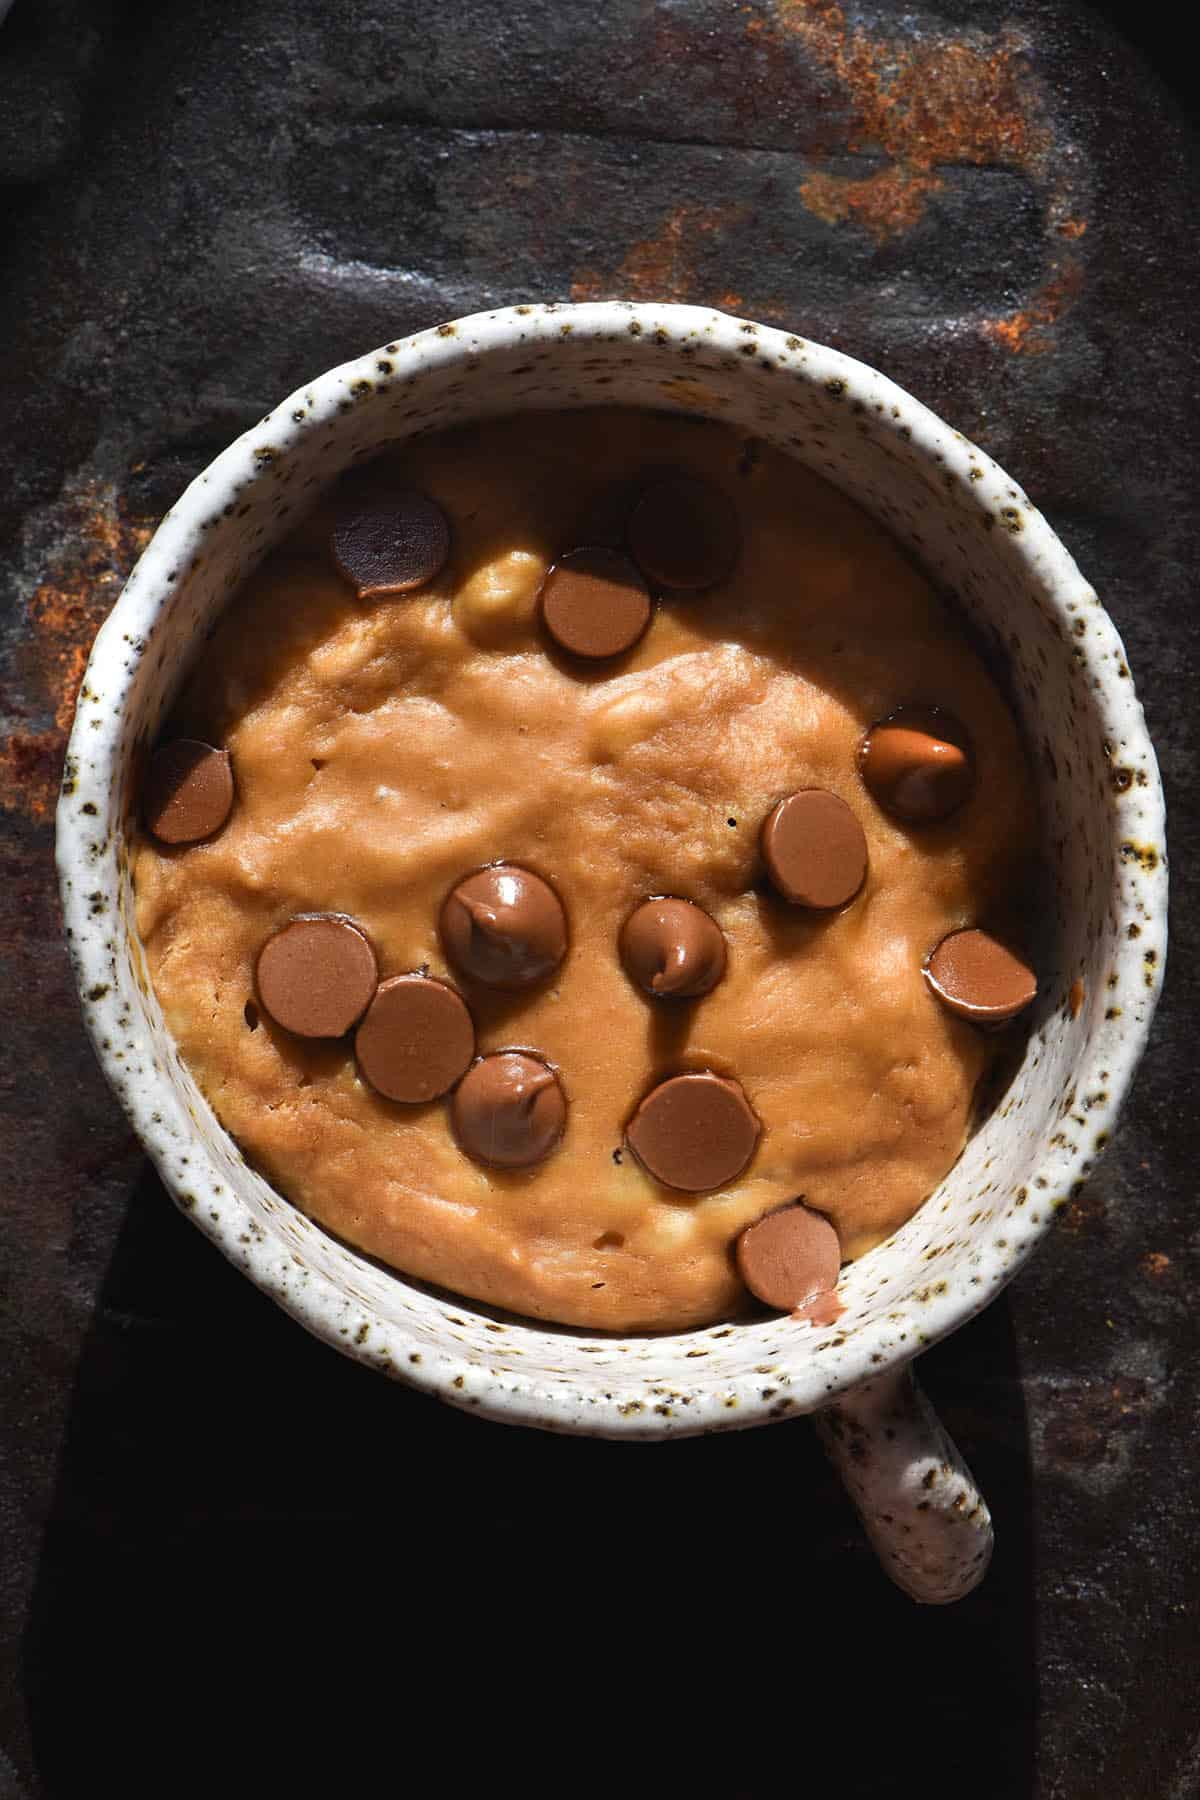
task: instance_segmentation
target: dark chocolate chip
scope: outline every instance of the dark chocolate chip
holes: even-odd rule
[[[627,920],[620,935],[620,954],[633,981],[653,997],[689,999],[707,994],[722,978],[727,960],[724,935],[709,915],[694,903],[670,896],[645,901]]]
[[[309,1038],[333,1038],[345,1034],[365,1012],[377,988],[377,964],[371,944],[358,926],[340,915],[299,916],[276,932],[260,950],[255,977],[261,1004],[276,1023],[296,1035]]]
[[[709,1072],[681,1074],[661,1082],[644,1097],[625,1131],[627,1142],[645,1169],[663,1184],[687,1192],[707,1192],[736,1180],[751,1159],[761,1128],[738,1083]]]
[[[447,956],[463,974],[494,987],[514,989],[528,987],[554,972],[566,952],[567,932],[564,910],[554,890],[540,877],[514,864],[498,864],[482,869],[460,881],[444,900],[438,924]]]
[[[557,645],[569,654],[590,660],[606,659],[625,653],[637,643],[649,624],[653,604],[638,569],[622,551],[602,546],[589,546],[569,552],[550,568],[540,590],[541,617],[546,630]]]
[[[862,826],[848,804],[825,789],[806,789],[788,796],[775,807],[763,825],[760,842],[772,884],[791,903],[821,910],[837,907],[852,899],[862,886],[867,870],[867,848]]]
[[[736,510],[722,490],[705,481],[681,476],[655,483],[644,491],[631,511],[627,531],[631,555],[650,583],[667,589],[686,591],[705,589],[729,578],[740,554],[740,531]]]
[[[969,737],[959,720],[941,708],[904,707],[873,726],[864,739],[859,752],[860,768],[865,785],[883,810],[905,822],[915,824],[932,823],[947,818],[966,802],[974,786],[974,770]]]
[[[142,789],[143,816],[148,830],[161,842],[173,845],[198,842],[213,835],[225,824],[234,803],[234,783],[229,753],[197,740],[179,739],[162,747],[151,757]]]
[[[835,1229],[826,1217],[797,1202],[771,1213],[742,1231],[737,1241],[735,1255],[740,1276],[750,1291],[768,1307],[787,1312],[805,1305],[836,1287],[841,1260],[839,1242]]]
[[[925,969],[926,980],[941,1003],[958,1016],[983,1025],[1000,1025],[1012,1019],[1032,1003],[1037,991],[1036,974],[1020,956],[985,930],[973,928],[953,932],[941,940],[928,959]]]
[[[415,490],[404,490],[388,496],[364,499],[346,510],[333,530],[332,549],[337,566],[362,596],[407,592],[433,580],[445,564],[449,551],[449,527],[444,513],[430,498]]]
[[[475,1051],[474,1025],[464,1000],[448,983],[412,972],[382,982],[356,1034],[355,1049],[359,1070],[372,1087],[388,1099],[413,1104],[431,1101],[446,1093],[467,1070]]]
[[[451,1103],[451,1118],[455,1135],[464,1152],[477,1161],[504,1168],[526,1167],[544,1159],[557,1144],[565,1127],[567,1103],[557,1074],[540,1059],[518,1051],[502,1051],[481,1058],[470,1068],[456,1090]]]

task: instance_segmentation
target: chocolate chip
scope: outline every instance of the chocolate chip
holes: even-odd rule
[[[363,931],[350,920],[338,915],[299,916],[274,934],[260,950],[255,977],[261,1004],[279,1026],[305,1038],[335,1038],[347,1032],[364,1013],[376,990],[378,976],[375,954]]]
[[[722,978],[727,960],[724,935],[709,915],[696,904],[679,898],[665,897],[646,901],[627,919],[620,936],[620,952],[628,973],[639,986],[654,997],[689,999],[707,994]]]
[[[474,1159],[490,1165],[507,1168],[524,1167],[543,1160],[557,1144],[565,1127],[567,1102],[556,1073],[538,1058],[514,1050],[488,1054],[473,1064],[456,1090],[451,1103],[451,1122],[461,1149]]]
[[[429,976],[413,973],[393,977],[381,983],[356,1033],[355,1048],[359,1071],[376,1091],[392,1100],[413,1104],[431,1101],[446,1093],[468,1068],[475,1051],[474,1025],[464,1000],[449,984]]]
[[[706,1192],[723,1186],[742,1173],[752,1156],[759,1134],[759,1124],[738,1083],[709,1072],[681,1074],[658,1083],[642,1100],[626,1130],[626,1140],[645,1169],[665,1185],[688,1192]]]
[[[798,1202],[767,1215],[740,1233],[735,1252],[738,1270],[745,1285],[765,1306],[789,1312],[836,1288],[841,1260],[838,1236],[829,1220]]]
[[[985,930],[973,928],[954,932],[942,939],[930,956],[925,967],[926,980],[938,999],[954,1014],[982,1025],[997,1025],[1009,1021],[1026,1008],[1037,995],[1036,975],[1021,957]]]
[[[817,909],[835,908],[850,900],[860,890],[867,870],[867,847],[862,827],[849,805],[829,791],[815,788],[796,792],[779,802],[765,821],[759,840],[770,878],[781,894],[791,903]]]
[[[974,786],[974,770],[969,737],[960,722],[942,708],[904,707],[873,726],[863,740],[859,754],[860,768],[865,785],[883,810],[907,823],[924,824],[943,820],[964,805]]]
[[[197,740],[179,739],[161,748],[150,758],[142,793],[143,815],[148,830],[161,842],[174,845],[198,842],[213,835],[226,823],[234,801],[234,784],[229,753]]]
[[[567,942],[566,918],[560,901],[550,885],[532,872],[512,864],[496,864],[460,880],[441,907],[439,929],[447,956],[463,974],[494,987],[515,989],[527,987],[548,976],[564,958]]]
[[[364,499],[348,509],[332,531],[332,551],[338,567],[362,596],[405,592],[423,586],[435,578],[445,564],[449,551],[449,527],[444,513],[431,499],[416,490],[404,490],[384,498]]]
[[[590,660],[607,659],[624,653],[635,645],[648,626],[652,608],[649,593],[635,565],[620,550],[599,546],[591,546],[571,551],[550,568],[540,590],[541,617],[546,630],[557,645],[569,654]]]
[[[740,553],[740,531],[736,510],[722,491],[707,482],[687,477],[676,477],[653,484],[644,491],[631,512],[627,528],[628,544],[634,560],[650,582],[667,589],[689,591],[710,587],[730,577]]]

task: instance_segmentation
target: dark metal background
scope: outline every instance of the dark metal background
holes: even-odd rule
[[[416,1792],[771,1794],[801,1784],[871,1797],[951,1786],[974,1800],[1192,1800],[1200,1792],[1196,1212],[1193,719],[1196,701],[1196,151],[1161,10],[1155,30],[1167,80],[1078,0],[915,0],[907,7],[815,0],[344,0],[19,0],[0,32],[0,807],[0,1161],[6,1302],[0,1793],[184,1792],[312,1791],[319,1776]],[[1118,1142],[1053,1239],[1005,1298],[924,1361],[927,1383],[993,1500],[1000,1547],[984,1590],[952,1612],[919,1612],[885,1586],[804,1424],[650,1449],[552,1439],[482,1424],[394,1388],[311,1343],[177,1218],[148,1171],[84,1044],[59,936],[50,860],[52,809],[73,697],[91,636],[160,513],[209,456],[313,371],[440,318],[519,298],[608,295],[701,300],[794,328],[877,363],[1000,458],[1063,533],[1124,631],[1173,803],[1175,949],[1164,1009]]]

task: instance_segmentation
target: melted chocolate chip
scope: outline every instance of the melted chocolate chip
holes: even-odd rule
[[[332,552],[339,568],[361,597],[411,591],[433,580],[445,564],[449,551],[449,527],[444,513],[431,499],[416,490],[404,490],[383,498],[364,499],[348,509],[335,526],[332,537]]]
[[[369,1005],[378,985],[375,954],[365,934],[352,921],[338,915],[300,916],[276,932],[264,945],[257,960],[256,979],[260,1003],[276,1023],[296,1035],[308,1038],[335,1038],[350,1030]]]
[[[836,1287],[841,1260],[838,1236],[829,1220],[798,1202],[771,1213],[741,1232],[734,1252],[740,1276],[751,1292],[767,1306],[784,1312],[807,1306]]]
[[[657,998],[692,999],[706,994],[721,980],[727,960],[724,936],[710,916],[696,904],[682,899],[666,897],[643,902],[625,923],[620,936],[620,953],[630,977],[646,992]]]
[[[643,1098],[626,1130],[626,1140],[645,1170],[665,1185],[688,1192],[707,1192],[728,1184],[743,1172],[754,1151],[761,1128],[738,1083],[709,1072],[681,1074],[659,1083]]]
[[[557,645],[569,654],[591,660],[607,659],[625,653],[637,643],[649,624],[652,607],[649,593],[635,565],[619,550],[598,546],[577,549],[564,556],[548,571],[540,591],[541,617],[546,630]]]
[[[729,577],[740,555],[740,532],[736,510],[722,491],[706,481],[680,476],[655,483],[644,491],[631,512],[627,529],[629,548],[636,563],[651,583],[670,590],[693,591],[713,586]]]
[[[551,886],[532,872],[511,864],[498,864],[478,871],[458,883],[444,901],[439,918],[440,934],[447,956],[463,974],[491,986],[509,989],[525,988],[547,977],[560,964],[567,947],[566,918],[560,901]]]
[[[939,708],[904,707],[872,727],[864,739],[859,754],[860,768],[865,785],[881,808],[898,819],[911,824],[928,824],[947,818],[966,802],[974,786],[974,769],[969,738],[964,727],[953,715]]]
[[[198,842],[213,835],[225,824],[234,803],[234,784],[229,753],[197,740],[179,739],[161,748],[150,758],[142,793],[143,816],[148,830],[162,843],[174,845]]]
[[[393,977],[381,984],[356,1034],[355,1049],[359,1070],[372,1087],[387,1098],[413,1105],[433,1100],[447,1092],[468,1068],[475,1051],[474,1026],[466,1004],[456,990],[438,979],[414,973]]]
[[[994,936],[984,930],[973,928],[954,932],[942,939],[928,959],[925,970],[926,980],[941,1003],[956,1015],[982,1025],[1000,1025],[1012,1019],[1032,1003],[1037,991],[1036,975],[1023,959]]]
[[[469,1070],[455,1091],[451,1104],[451,1122],[460,1147],[473,1159],[494,1166],[508,1168],[529,1166],[544,1159],[557,1144],[565,1129],[567,1102],[557,1074],[540,1059],[518,1051],[505,1051],[482,1057]]]
[[[761,848],[773,886],[791,903],[817,909],[837,908],[852,899],[864,883],[867,867],[867,847],[862,827],[852,810],[837,796],[823,789],[808,789],[794,793],[778,803],[765,822],[761,834]]]

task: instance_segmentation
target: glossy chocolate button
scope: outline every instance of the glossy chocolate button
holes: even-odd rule
[[[356,1033],[355,1052],[360,1072],[375,1090],[391,1100],[414,1104],[432,1101],[447,1092],[468,1068],[475,1051],[474,1025],[464,1000],[451,986],[437,979],[414,973],[393,977],[381,983]]]
[[[284,1029],[306,1038],[333,1038],[345,1034],[363,1014],[377,989],[377,967],[374,952],[366,936],[352,921],[337,915],[296,917],[272,936],[259,953],[256,974],[259,997],[266,1012]]]
[[[620,550],[596,546],[574,549],[549,569],[540,592],[541,615],[545,628],[558,647],[574,656],[592,660],[606,659],[625,653],[637,643],[649,624],[652,608],[651,597],[635,565]]]
[[[957,931],[942,939],[930,956],[925,969],[926,980],[941,1003],[958,1016],[983,1025],[999,1025],[1011,1020],[1032,1003],[1038,989],[1034,971],[1003,943],[984,930],[973,928]]]
[[[456,1090],[451,1103],[451,1122],[460,1147],[473,1159],[493,1166],[507,1168],[527,1167],[544,1159],[557,1144],[565,1127],[567,1102],[557,1074],[542,1061],[521,1051],[505,1051],[482,1057],[468,1071]]]
[[[564,909],[551,886],[532,872],[513,864],[498,864],[478,871],[459,882],[443,902],[438,925],[447,957],[465,975],[494,987],[518,989],[530,986],[552,973],[566,954],[567,930]]]
[[[679,898],[665,897],[645,901],[627,920],[620,935],[620,952],[627,971],[636,984],[655,998],[692,999],[708,993],[722,977],[726,963],[725,937],[711,917],[696,904]]]
[[[445,515],[434,501],[416,490],[404,490],[383,498],[366,499],[348,509],[332,531],[332,551],[338,567],[362,597],[410,591],[431,582],[442,569],[449,554],[449,528]]]
[[[179,739],[158,749],[151,757],[142,788],[143,816],[148,830],[162,843],[173,845],[198,842],[213,835],[225,824],[235,799],[231,760],[227,752],[196,740]]]
[[[740,1233],[735,1253],[739,1274],[751,1292],[768,1307],[789,1312],[836,1288],[841,1261],[838,1235],[829,1220],[798,1202],[767,1215]]]
[[[975,781],[969,737],[960,722],[941,708],[905,707],[873,726],[864,739],[859,754],[861,774],[869,792],[883,810],[906,823],[925,824],[945,819],[960,808],[970,796]]]
[[[860,890],[867,871],[867,847],[862,827],[848,804],[825,789],[806,789],[786,797],[772,811],[761,830],[761,848],[772,883],[789,902],[818,910],[842,906]]]
[[[627,1127],[626,1140],[644,1168],[664,1185],[688,1192],[706,1192],[723,1186],[742,1174],[754,1151],[761,1128],[738,1083],[709,1072],[683,1074],[663,1081],[645,1096]]]
[[[681,476],[657,482],[645,489],[635,504],[628,520],[627,537],[633,559],[651,584],[680,592],[705,589],[729,578],[740,554],[740,531],[736,510],[722,490],[705,481]]]

